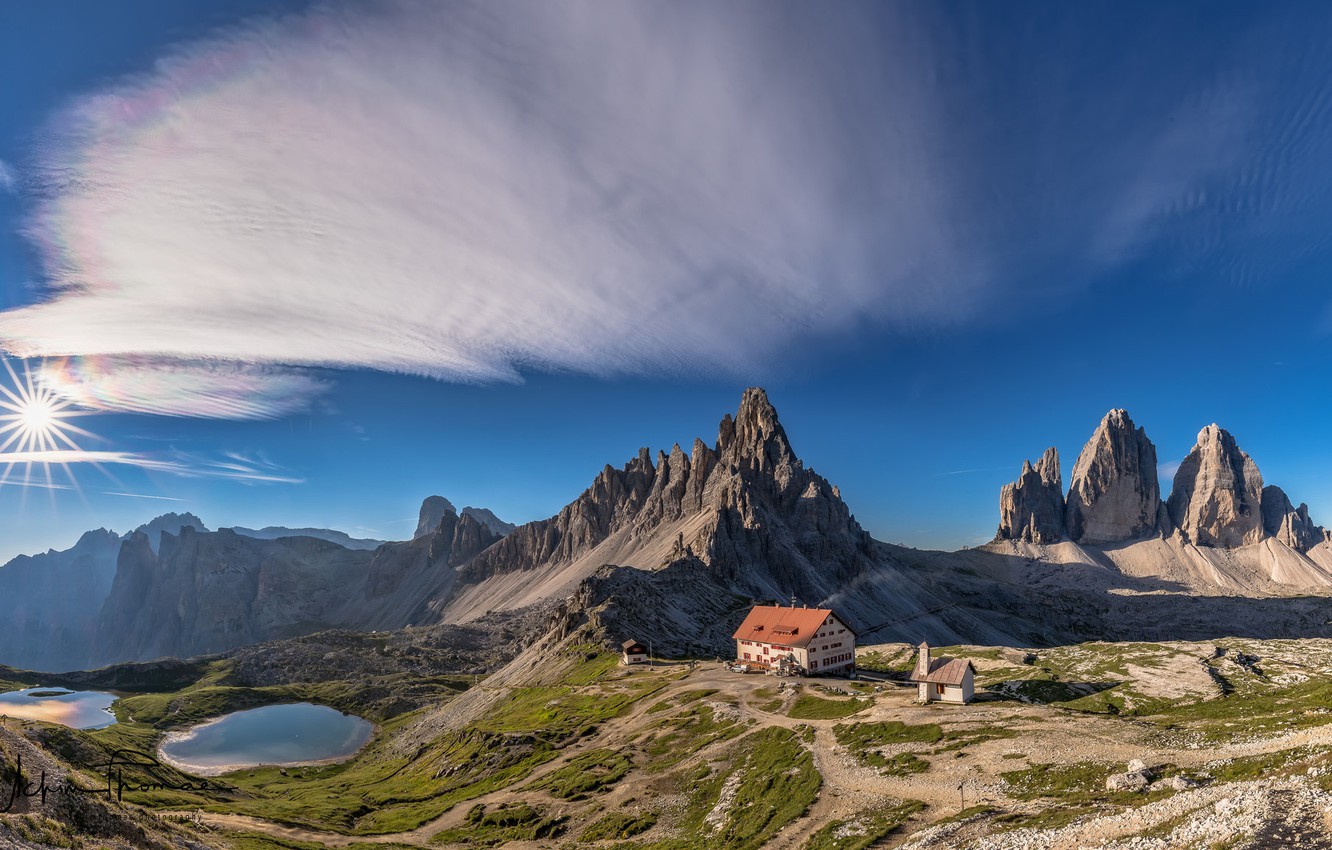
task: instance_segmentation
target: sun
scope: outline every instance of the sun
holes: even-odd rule
[[[17,374],[8,359],[2,359],[4,367],[12,381],[12,387],[0,382],[0,463],[7,464],[0,478],[0,487],[8,481],[10,472],[17,463],[29,470],[32,463],[41,463],[47,467],[47,479],[50,484],[50,462],[62,465],[70,475],[68,465],[63,459],[68,451],[78,452],[83,450],[74,440],[75,435],[96,439],[95,435],[68,422],[69,418],[86,415],[87,411],[75,409],[50,389],[35,382],[28,362],[24,361],[22,378]]]
[[[38,435],[47,434],[58,422],[58,410],[48,399],[32,399],[21,405],[17,412],[21,415],[22,426],[29,434]]]

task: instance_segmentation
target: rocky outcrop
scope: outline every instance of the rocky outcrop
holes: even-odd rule
[[[354,538],[344,532],[332,529],[307,527],[295,528],[280,526],[269,526],[259,529],[236,526],[229,529],[237,534],[257,539],[278,539],[286,537],[312,537],[332,542],[349,549],[374,550],[386,541],[369,538]],[[195,527],[199,530],[208,529]]]
[[[0,623],[4,623],[5,637],[0,640],[0,663],[29,669],[55,671],[87,666],[97,639],[98,613],[114,582],[118,554],[125,538],[105,528],[84,533],[72,548],[61,551],[52,550],[32,556],[20,555],[0,568]],[[165,513],[136,529],[150,550],[155,550],[162,534],[176,534],[183,527],[205,528],[201,520],[192,514]]]
[[[150,546],[157,552],[162,533],[174,535],[179,534],[181,529],[187,527],[193,528],[198,531],[205,531],[209,530],[200,518],[190,512],[180,513],[170,512],[154,519],[135,530],[144,533],[148,536]]]
[[[442,496],[432,495],[423,500],[419,513],[418,525],[413,535],[413,540],[434,533],[445,513],[458,513],[451,502]]]
[[[64,551],[53,550],[32,556],[20,555],[0,568],[0,620],[4,629],[4,638],[0,640],[0,663],[21,668],[41,670],[64,670],[82,666],[94,641],[97,610],[111,587],[121,538],[111,530],[99,529],[84,533],[74,546]]]
[[[159,552],[153,552],[146,534],[137,531],[122,546],[113,585],[98,617],[98,638],[93,657],[98,664],[124,660],[141,660],[171,655],[181,657],[218,652],[249,643],[342,625],[341,618],[330,616],[346,595],[358,593],[372,554],[304,536],[260,541],[224,530],[207,534],[186,526],[178,536],[163,533]]]
[[[1310,517],[1307,505],[1302,503],[1296,508],[1282,489],[1274,485],[1263,487],[1261,501],[1264,533],[1301,552],[1305,552],[1328,539],[1328,531],[1314,524]]]
[[[1185,539],[1196,545],[1234,548],[1260,542],[1265,536],[1262,505],[1263,485],[1261,474],[1252,459],[1238,447],[1234,438],[1215,423],[1199,432],[1196,444],[1178,468],[1167,506],[1171,520]]]
[[[1000,523],[997,539],[1038,543],[1054,543],[1063,539],[1065,531],[1064,522],[1065,504],[1057,449],[1050,447],[1034,467],[1029,461],[1025,461],[1017,482],[1003,486],[1000,498]]]
[[[469,516],[488,528],[494,535],[501,537],[510,533],[517,527],[515,524],[504,521],[495,515],[490,509],[467,506],[462,509],[459,516]]]
[[[1149,537],[1160,529],[1160,494],[1157,472],[1156,450],[1142,428],[1136,427],[1125,410],[1117,409],[1107,413],[1079,456],[1073,470],[1066,504],[1065,523],[1069,538],[1080,543],[1110,543]]]

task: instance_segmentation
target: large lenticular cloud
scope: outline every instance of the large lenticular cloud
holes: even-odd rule
[[[505,3],[474,6],[397,4],[366,12],[331,12],[258,25],[186,49],[143,78],[83,100],[64,116],[41,169],[47,195],[33,226],[55,291],[49,301],[0,315],[0,337],[16,355],[110,355],[121,370],[151,371],[164,358],[365,367],[467,381],[513,379],[521,367],[568,369],[597,374],[712,368],[746,371],[798,335],[832,331],[861,316],[937,319],[970,283],[966,271],[947,263],[937,187],[918,169],[929,124],[920,104],[879,84],[892,76],[872,51],[806,63],[797,48],[834,35],[815,20],[760,29],[713,6]],[[844,122],[870,119],[877,112],[875,150],[847,141]],[[874,259],[891,254],[895,271],[886,276]],[[886,191],[896,203],[875,208]],[[924,271],[937,286],[919,287]]]
[[[40,200],[29,230],[41,249],[50,289],[44,302],[0,314],[0,346],[17,355],[68,355],[95,362],[43,373],[67,396],[106,408],[227,417],[274,416],[304,403],[324,385],[291,368],[314,365],[397,371],[456,381],[515,380],[524,368],[604,375],[712,371],[758,379],[813,344],[853,328],[932,327],[1021,309],[1164,243],[1182,266],[1206,256],[1228,274],[1269,274],[1237,254],[1259,210],[1268,233],[1275,210],[1297,228],[1310,204],[1271,192],[1271,185],[1325,186],[1325,156],[1301,136],[1324,124],[1322,91],[1276,110],[1262,94],[1282,80],[1285,51],[1252,50],[1255,83],[1228,73],[1233,44],[1196,69],[1180,69],[1173,38],[1195,36],[1190,20],[1143,21],[1130,9],[1115,40],[1065,6],[1043,6],[1031,25],[979,3],[945,27],[923,6],[873,4],[521,2],[417,3],[405,1],[321,9],[252,25],[179,50],[149,74],[80,100],[61,116],[41,159],[22,181]],[[1263,133],[1273,154],[1270,167],[1242,168]]]

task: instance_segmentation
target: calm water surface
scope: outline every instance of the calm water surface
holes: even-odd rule
[[[215,773],[260,765],[291,765],[311,762],[340,760],[351,756],[367,743],[373,730],[373,725],[359,717],[342,713],[333,708],[306,703],[267,706],[233,713],[168,737],[159,750],[163,760],[194,773]]]
[[[60,688],[36,688],[0,693],[0,714],[15,718],[45,721],[79,729],[95,729],[115,724],[115,718],[109,711],[109,707],[117,698],[115,694],[92,691],[71,691]]]

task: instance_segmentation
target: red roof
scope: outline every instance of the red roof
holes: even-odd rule
[[[929,671],[922,677],[919,667],[915,669],[909,681],[918,683],[923,682],[947,685],[961,685],[968,671],[975,671],[971,661],[964,659],[956,659],[945,657],[930,659]]]
[[[748,640],[764,643],[803,647],[810,641],[833,612],[829,609],[755,606],[732,637],[738,640]]]

